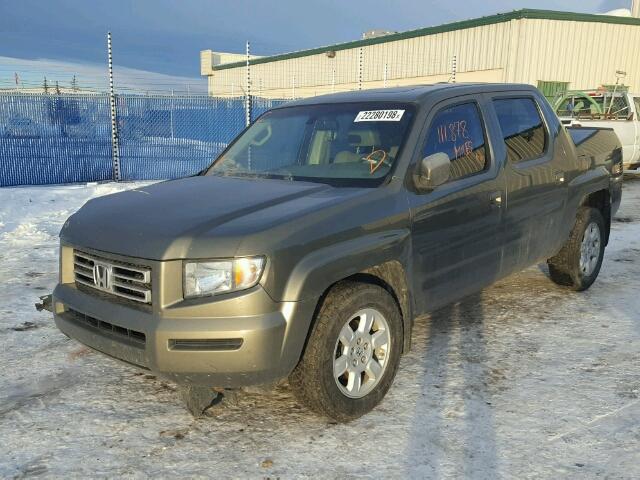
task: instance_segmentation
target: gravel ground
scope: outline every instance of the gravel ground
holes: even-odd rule
[[[344,426],[314,416],[296,404],[287,386],[263,393],[245,392],[236,403],[217,407],[207,418],[195,420],[183,409],[173,385],[92,352],[62,335],[54,326],[50,314],[36,312],[33,306],[38,296],[52,291],[57,276],[57,233],[66,217],[91,197],[116,191],[133,185],[99,185],[0,189],[0,362],[3,372],[0,382],[0,477],[166,477],[173,476],[237,478],[640,478],[640,180],[628,180],[599,279],[588,292],[576,293],[556,287],[537,266],[512,276],[466,300],[417,321],[413,350],[405,357],[391,392],[373,413]]]

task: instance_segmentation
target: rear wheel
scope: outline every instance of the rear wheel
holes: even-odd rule
[[[354,419],[370,411],[382,400],[392,383],[397,370],[402,346],[402,328],[401,317],[397,304],[391,295],[380,286],[353,282],[345,282],[337,285],[326,296],[320,308],[303,357],[289,379],[294,393],[299,400],[313,411],[343,422]]]
[[[576,222],[569,238],[559,253],[547,261],[551,279],[557,284],[570,287],[578,291],[585,290],[591,286],[599,274],[604,254],[605,244],[605,224],[601,211],[588,207],[582,207],[578,213]]]

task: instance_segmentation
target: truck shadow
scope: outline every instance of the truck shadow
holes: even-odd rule
[[[411,429],[408,434],[406,456],[408,465],[407,478],[427,477],[431,478],[454,477],[493,478],[497,476],[497,463],[496,438],[491,393],[493,386],[500,374],[487,366],[487,341],[482,294],[478,293],[459,302],[443,308],[417,322],[415,330],[415,347],[419,341],[427,351],[416,356],[421,362],[422,377],[416,382],[419,389]]]

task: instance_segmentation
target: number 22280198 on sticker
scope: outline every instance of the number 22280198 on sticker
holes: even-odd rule
[[[392,110],[383,110],[361,111],[358,113],[353,122],[382,121],[400,121],[405,111],[400,109],[396,109]]]

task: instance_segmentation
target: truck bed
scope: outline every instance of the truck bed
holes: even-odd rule
[[[579,157],[588,158],[592,160],[592,166],[604,164],[611,173],[614,164],[621,164],[622,160],[622,148],[618,137],[612,128],[585,126],[571,126],[566,128],[576,147],[577,153]]]

